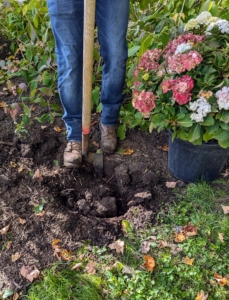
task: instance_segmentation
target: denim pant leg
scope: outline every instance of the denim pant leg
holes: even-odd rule
[[[63,118],[68,132],[67,139],[73,141],[82,141],[82,72],[83,38],[83,0],[47,0],[52,27],[53,32],[56,44],[56,52],[58,68],[58,88],[60,97],[64,110]]]
[[[96,7],[96,21],[98,28],[98,37],[100,45],[100,52],[104,63],[103,68],[101,97],[102,107],[102,123],[106,125],[115,125],[118,119],[120,107],[123,102],[123,91],[125,82],[125,78],[127,54],[126,34],[127,30],[129,13],[129,0],[97,0]]]

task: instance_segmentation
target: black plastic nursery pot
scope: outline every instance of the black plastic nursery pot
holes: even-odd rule
[[[193,145],[192,143],[176,138],[172,142],[172,133],[170,130],[169,135],[169,141],[168,164],[168,168],[172,175],[178,179],[187,182],[196,182],[202,179],[206,181],[214,181],[220,174],[228,158],[229,154],[229,148],[225,149],[219,146],[217,142],[205,143],[201,145]]]

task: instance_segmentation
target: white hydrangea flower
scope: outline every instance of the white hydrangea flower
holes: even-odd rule
[[[197,113],[192,113],[190,117],[190,118],[198,123],[201,122],[203,122],[204,118],[203,120],[203,116]]]
[[[206,115],[211,112],[211,106],[208,102],[204,97],[201,97],[196,100],[197,101],[191,102],[189,104],[190,111],[191,110],[195,112],[190,116],[191,119],[197,122],[203,122]]]
[[[206,11],[202,12],[201,14],[196,17],[196,21],[200,24],[206,24],[208,21],[212,16],[210,12]]]
[[[184,31],[189,31],[195,29],[199,29],[200,27],[200,26],[197,20],[193,18],[194,19],[190,19],[187,23],[184,28]]]
[[[212,23],[209,23],[211,24],[207,27],[206,31],[206,35],[211,35],[211,30],[216,26],[217,26],[220,32],[223,33],[229,33],[229,22],[227,20],[221,19],[216,22]]]
[[[207,24],[209,25],[210,23],[214,23],[218,21],[219,20],[221,19],[217,17],[211,17],[211,18],[207,20]]]
[[[227,86],[224,87],[220,90],[216,92],[217,102],[219,106],[220,111],[222,109],[229,110],[229,87],[225,87]]]
[[[175,52],[175,55],[179,53],[182,53],[188,50],[192,49],[192,47],[190,43],[183,43],[179,45],[178,45]]]

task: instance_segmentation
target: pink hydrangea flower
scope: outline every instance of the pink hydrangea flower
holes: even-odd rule
[[[170,89],[171,90],[173,94],[173,98],[179,105],[183,105],[189,102],[190,101],[192,96],[191,91],[193,89],[194,85],[194,81],[190,76],[184,75],[184,76],[174,79],[164,80],[161,85],[163,93],[167,93]]]
[[[204,40],[205,36],[195,35],[191,33],[186,33],[182,35],[181,35],[176,39],[170,41],[166,47],[163,55],[165,58],[169,57],[169,56],[174,54],[177,48],[180,44],[190,43],[191,44],[196,44]]]
[[[142,68],[146,71],[158,69],[159,65],[159,63],[158,62],[162,53],[162,50],[158,49],[155,49],[151,50],[147,50],[141,57],[138,66],[138,70]]]
[[[189,71],[197,66],[202,62],[203,58],[200,53],[194,50],[187,53],[181,54],[183,53],[179,53],[175,55],[168,57],[168,65],[169,69],[173,72],[175,72],[178,74],[182,73],[187,70]]]
[[[155,107],[155,99],[158,97],[152,93],[154,92],[148,92],[144,91],[144,90],[140,92],[135,90],[134,93],[134,99],[133,97],[132,103],[134,107],[135,108],[144,115],[148,115]]]

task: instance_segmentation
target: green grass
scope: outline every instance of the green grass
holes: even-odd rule
[[[156,225],[141,231],[134,231],[130,225],[128,232],[122,239],[125,243],[124,255],[118,254],[106,247],[91,247],[87,242],[76,254],[77,262],[82,262],[82,267],[77,270],[71,270],[72,265],[76,262],[66,263],[59,263],[43,272],[42,280],[31,285],[26,294],[19,299],[28,300],[84,300],[88,299],[117,300],[127,299],[134,300],[148,300],[152,299],[163,300],[195,300],[198,294],[202,289],[208,296],[207,300],[229,300],[229,287],[220,285],[214,278],[214,272],[224,277],[229,274],[228,252],[229,240],[229,215],[224,215],[220,204],[229,205],[229,201],[225,189],[228,187],[221,182],[215,182],[210,185],[201,181],[197,184],[191,184],[180,194],[178,188],[176,201],[170,203],[158,213]],[[175,229],[191,223],[198,228],[198,235],[189,238],[180,243],[174,241]],[[147,254],[155,258],[156,266],[152,272],[148,272],[143,266],[145,256],[139,251],[142,241],[150,241],[150,250]],[[91,261],[95,262],[96,274],[92,275],[85,273],[84,269],[87,263]],[[182,250],[174,254],[171,247],[159,247],[162,241]],[[193,265],[187,265],[181,261],[185,256],[194,259]],[[219,239],[219,232],[224,236],[224,243]]]
[[[74,299],[87,300],[91,299],[96,300],[100,300],[104,299],[103,294],[102,286],[101,284],[103,279],[99,276],[76,272],[76,271],[69,269],[69,265],[63,269],[58,269],[60,265],[57,264],[50,269],[45,270],[43,273],[43,280],[33,285],[29,290],[28,295],[23,297],[22,299],[37,300],[65,300]]]

